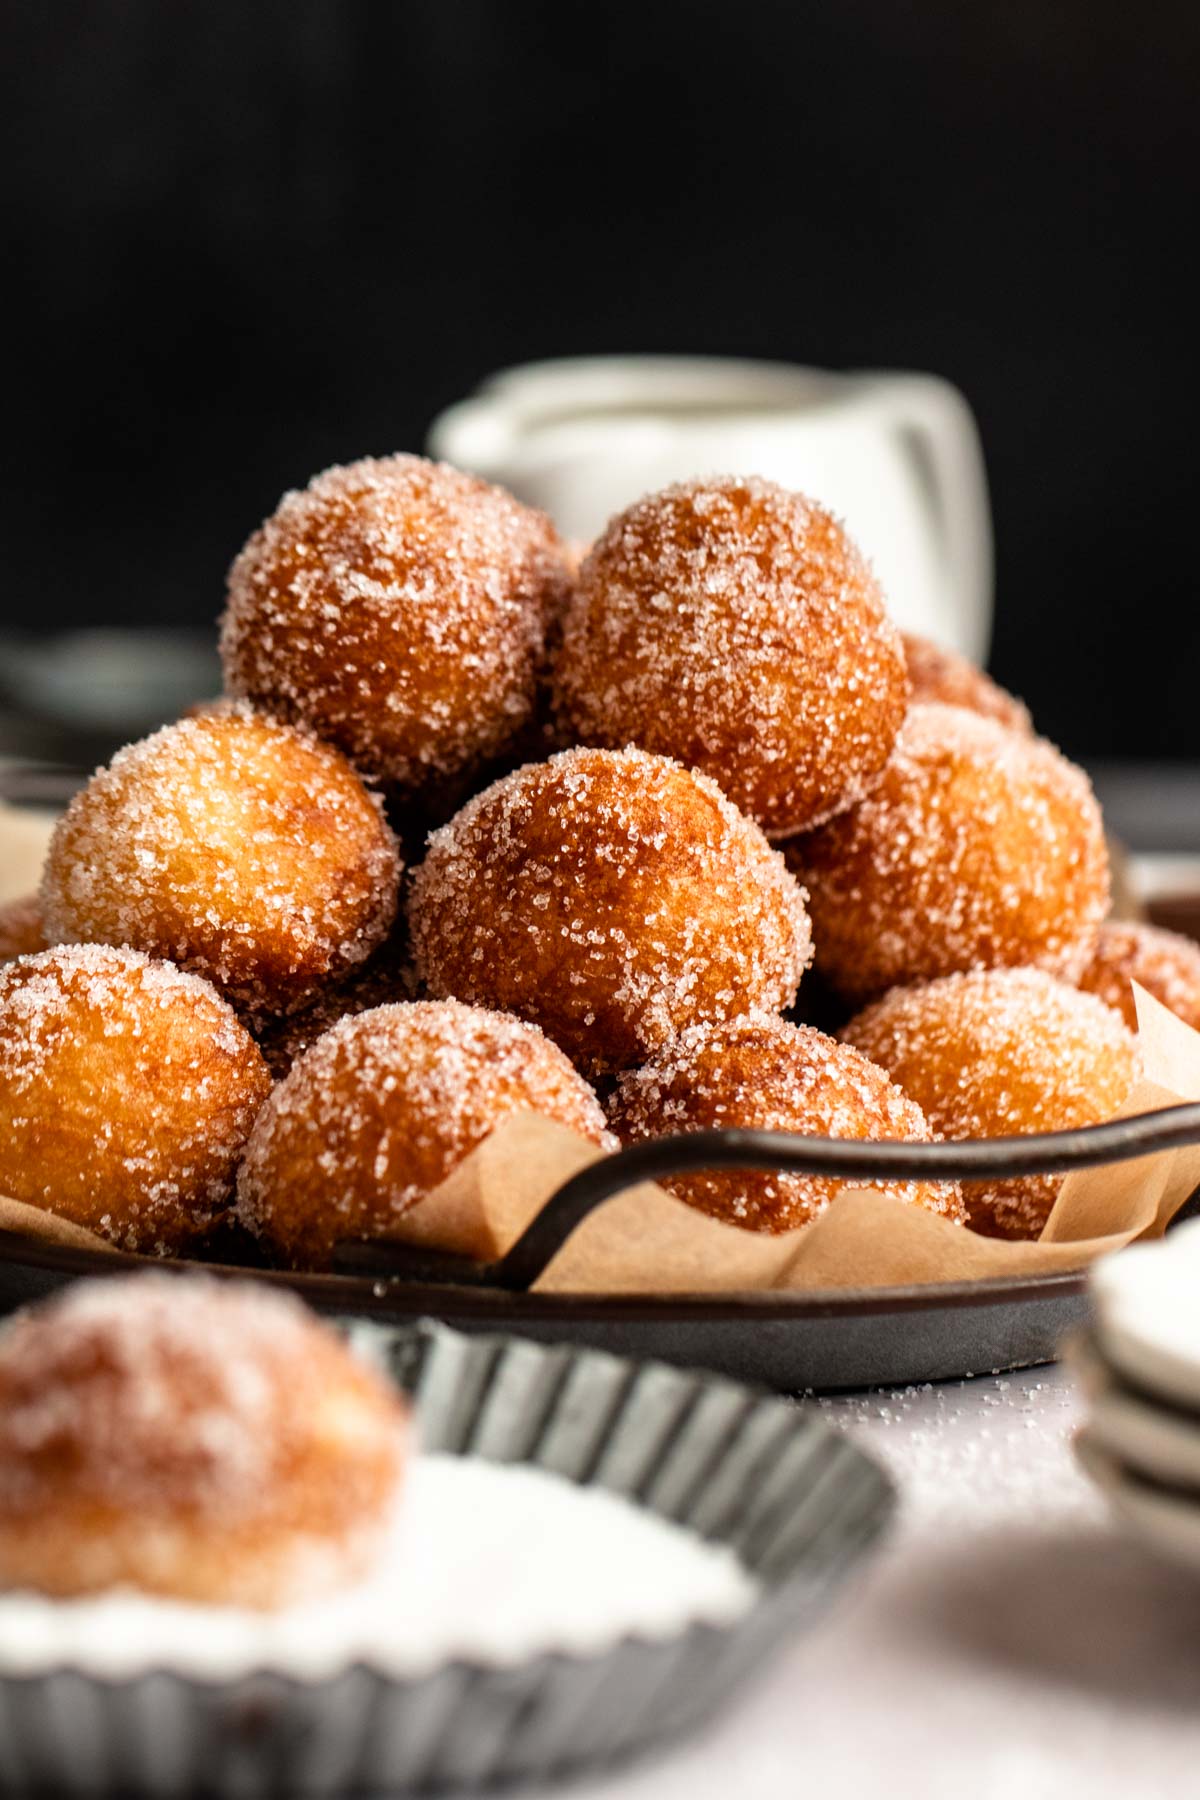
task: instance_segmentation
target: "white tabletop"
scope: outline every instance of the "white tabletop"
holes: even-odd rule
[[[923,1800],[1163,1799],[1200,1793],[1200,1581],[1158,1561],[1120,1534],[1071,1456],[1070,1439],[1078,1408],[1068,1375],[1053,1369],[886,1394],[811,1402],[887,1464],[901,1488],[901,1515],[881,1549],[824,1620],[776,1661],[745,1696],[701,1738],[609,1779],[563,1790],[580,1800],[788,1800],[800,1794]]]

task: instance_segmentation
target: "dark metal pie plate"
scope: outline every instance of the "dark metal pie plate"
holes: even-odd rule
[[[306,1274],[260,1270],[261,1279],[289,1286],[321,1311],[397,1324],[431,1316],[467,1332],[505,1332],[542,1341],[565,1341],[714,1371],[789,1392],[922,1382],[1031,1365],[1053,1359],[1063,1336],[1086,1316],[1084,1273],[803,1294],[572,1296],[527,1291],[580,1221],[614,1194],[643,1180],[699,1166],[792,1168],[856,1178],[922,1176],[926,1179],[1058,1171],[1125,1160],[1200,1140],[1200,1105],[1187,1105],[1069,1132],[968,1143],[876,1143],[740,1131],[696,1133],[639,1144],[591,1164],[561,1187],[501,1261],[488,1265],[376,1245],[360,1249],[364,1273]],[[111,1274],[137,1260],[107,1252],[54,1246],[0,1232],[0,1309],[25,1303],[78,1276]]]
[[[1022,1367],[1054,1359],[1063,1336],[1086,1317],[1085,1275],[1042,1276],[1019,1282],[975,1282],[804,1295],[583,1297],[531,1294],[340,1275],[307,1275],[255,1270],[256,1278],[290,1287],[321,1311],[398,1323],[429,1317],[467,1332],[505,1332],[545,1342],[574,1342],[628,1356],[703,1368],[788,1392],[923,1382],[990,1370]],[[40,1244],[0,1232],[0,1312],[31,1301],[72,1279],[125,1269],[136,1259]]]
[[[1047,1136],[961,1144],[875,1144],[754,1132],[707,1132],[635,1146],[592,1166],[559,1190],[506,1258],[489,1268],[449,1258],[363,1254],[356,1273],[313,1275],[254,1270],[260,1279],[290,1287],[321,1311],[399,1324],[429,1316],[468,1332],[503,1331],[547,1342],[569,1342],[713,1371],[790,1392],[923,1382],[1032,1365],[1054,1359],[1063,1337],[1087,1316],[1085,1273],[802,1294],[576,1297],[526,1291],[582,1218],[610,1195],[640,1180],[703,1167],[790,1168],[869,1179],[887,1176],[931,1179],[1057,1171],[1134,1157],[1150,1150],[1200,1140],[1200,1105]],[[114,1273],[134,1258],[46,1245],[0,1231],[0,1312],[31,1300],[80,1275]],[[17,803],[60,804],[79,777],[27,767],[17,788],[10,771],[0,790]]]

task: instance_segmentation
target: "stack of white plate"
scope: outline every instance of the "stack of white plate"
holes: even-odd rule
[[[1105,1491],[1116,1512],[1139,1535],[1176,1558],[1200,1568],[1200,1218],[1176,1230],[1164,1241],[1135,1246],[1103,1262],[1092,1277],[1094,1311],[1091,1331],[1074,1345],[1071,1355],[1089,1402],[1087,1418],[1076,1439],[1076,1450],[1085,1468]]]

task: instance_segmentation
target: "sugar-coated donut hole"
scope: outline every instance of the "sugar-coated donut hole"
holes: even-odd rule
[[[242,1176],[241,1214],[277,1260],[320,1268],[343,1237],[373,1237],[428,1192],[518,1104],[605,1141],[596,1097],[555,1046],[590,1076],[621,1076],[612,1118],[628,1137],[713,1124],[847,1132],[861,1110],[867,1136],[956,1135],[912,1087],[891,1088],[848,1042],[888,1006],[919,1039],[893,983],[932,993],[962,970],[996,971],[986,1069],[1018,1069],[985,1136],[1008,1128],[1047,1073],[1004,1036],[1017,1012],[1033,1011],[1035,1044],[1064,977],[1133,1020],[1131,977],[1200,1026],[1200,948],[1143,927],[1104,926],[1108,863],[1087,778],[1037,737],[1023,705],[958,654],[891,627],[873,574],[837,521],[815,502],[753,477],[694,480],[635,502],[589,547],[563,545],[547,520],[496,487],[418,457],[396,456],[330,469],[284,499],[234,562],[221,638],[228,695],[117,757],[78,798],[57,832],[40,896],[0,908],[0,961],[71,941],[133,946],[207,976],[234,1003],[283,1083],[264,1113]],[[0,1186],[139,1249],[187,1252],[221,1219],[267,1075],[204,983],[185,1000],[160,961],[147,976],[85,959],[42,969],[12,1031],[0,966]],[[681,1177],[693,1204],[754,1229],[782,1230],[816,1216],[835,1185],[803,1176]],[[1060,1185],[1048,1179],[966,1189],[980,1230],[1033,1236]],[[800,879],[809,884],[825,1024],[883,993],[838,1044],[770,1016],[793,1004],[812,940]],[[1064,1018],[1069,1089],[1107,1107],[1124,1078],[1120,1041],[1093,1035],[1093,1070]],[[385,782],[388,814],[422,864],[411,886],[412,961],[392,925],[401,865],[383,806],[362,780]],[[893,1184],[903,1197],[959,1217],[955,1185]],[[37,1093],[48,1109],[63,1090],[71,1102],[35,1133],[12,1093]],[[456,1022],[412,1026],[428,992]],[[950,1050],[932,1035],[933,1099]],[[97,1084],[112,1079],[118,1103],[103,1124]],[[110,1031],[96,1022],[105,982],[116,996]],[[17,1126],[4,1171],[6,1110]],[[787,841],[787,872],[765,835]]]
[[[499,1124],[519,1111],[531,1111],[610,1148],[605,1116],[594,1093],[563,1054],[535,1027],[509,1016],[448,1001],[385,1006],[341,1020],[300,1057],[263,1107],[250,1138],[238,1182],[240,1218],[284,1262],[315,1268],[326,1266],[338,1241],[387,1237],[396,1221],[440,1185]]]
[[[486,790],[430,839],[428,855],[413,877],[408,910],[416,965],[430,992],[509,1010],[538,1023],[583,1069],[594,1074],[632,1067],[690,1023],[731,1018],[753,1009],[780,1010],[792,1003],[812,945],[803,894],[755,824],[737,811],[709,778],[662,757],[635,750],[575,749],[519,770]]]
[[[364,1366],[293,1297],[257,1284],[163,1274],[120,1276],[79,1284],[0,1328],[0,1588],[29,1588],[65,1599],[123,1587],[205,1604],[273,1609],[344,1585],[364,1573],[389,1524],[402,1473],[407,1409],[386,1382]]]
[[[396,845],[378,801],[339,752],[305,733],[242,707],[179,722],[122,751],[76,796],[54,832],[40,893],[46,929],[52,940],[123,943],[175,961],[208,978],[242,1010],[252,1015],[293,1011],[361,964],[386,934],[395,916],[400,869]]]
[[[274,1079],[281,1080],[322,1035],[341,1020],[382,1006],[411,1002],[421,998],[421,988],[403,931],[397,931],[348,979],[322,990],[304,1010],[255,1022],[255,1038]]]
[[[236,1169],[256,1114],[271,1086],[261,1054],[229,1006],[202,979],[131,950],[83,944],[52,949],[0,967],[0,1193],[45,1208],[130,1250],[170,1255],[185,1252],[205,1236],[230,1203]]]
[[[886,616],[878,585],[864,559],[836,520],[815,502],[755,477],[723,477],[684,483],[640,500],[612,521],[585,558],[552,667],[560,724],[581,742],[618,749],[629,742],[703,770],[771,835],[787,836],[842,811],[867,792],[888,758],[907,705],[908,687],[900,638]]]
[[[331,468],[285,497],[232,565],[220,646],[228,689],[289,717],[305,721],[368,773],[409,790],[438,777],[450,777],[500,752],[531,716],[547,631],[562,609],[571,577],[566,554],[548,519],[501,489],[447,466],[406,454]]]
[[[1086,965],[1109,902],[1108,861],[1100,812],[1087,777],[1045,740],[1021,735],[964,708],[929,702],[912,706],[880,783],[856,809],[787,846],[788,863],[809,891],[818,968],[849,1001],[862,1002],[897,984],[907,984],[974,967],[1037,965],[1074,980]]]
[[[48,947],[44,929],[40,902],[37,895],[29,895],[0,904],[0,964],[20,956],[35,954]]]
[[[1029,734],[1033,728],[1028,710],[1023,703],[998,684],[974,663],[957,652],[918,635],[906,632],[901,634],[913,703],[939,702],[958,706],[991,718],[1013,730]]]
[[[933,1135],[920,1107],[862,1054],[812,1028],[765,1016],[724,1025],[690,1027],[640,1069],[624,1075],[608,1109],[616,1133],[626,1144],[674,1133],[719,1128],[750,1128],[859,1139],[930,1140]],[[730,1224],[758,1231],[783,1232],[812,1222],[845,1185],[833,1177],[738,1171],[697,1173],[666,1178],[662,1184],[687,1203]],[[960,1223],[964,1215],[957,1183],[870,1181],[862,1184]]]
[[[1111,1119],[1124,1102],[1137,1075],[1136,1042],[1117,1014],[1102,1001],[1039,969],[1027,968],[979,971],[948,976],[931,983],[893,990],[850,1022],[840,1035],[882,1068],[921,1107],[932,1128],[951,1140],[1003,1137],[1073,1128]],[[1037,1238],[1053,1205],[1063,1177],[1050,1175],[962,1183],[970,1226],[986,1234],[1011,1238]]]
[[[1193,1029],[1200,1030],[1200,945],[1181,934],[1141,922],[1108,920],[1100,928],[1094,952],[1078,983],[1082,989],[1094,994],[1118,1011],[1131,1030],[1137,1030],[1137,1016],[1132,983],[1137,983]]]

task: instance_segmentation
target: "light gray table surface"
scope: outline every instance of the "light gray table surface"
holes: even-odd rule
[[[1080,1406],[1067,1372],[1052,1370],[811,1403],[887,1465],[900,1487],[900,1513],[888,1538],[809,1635],[795,1642],[701,1738],[611,1777],[560,1790],[581,1800],[786,1800],[801,1794],[914,1800],[1047,1800],[1085,1795],[1091,1800],[1165,1800],[1200,1793],[1200,1580],[1159,1560],[1120,1533],[1074,1459],[1069,1444]]]

